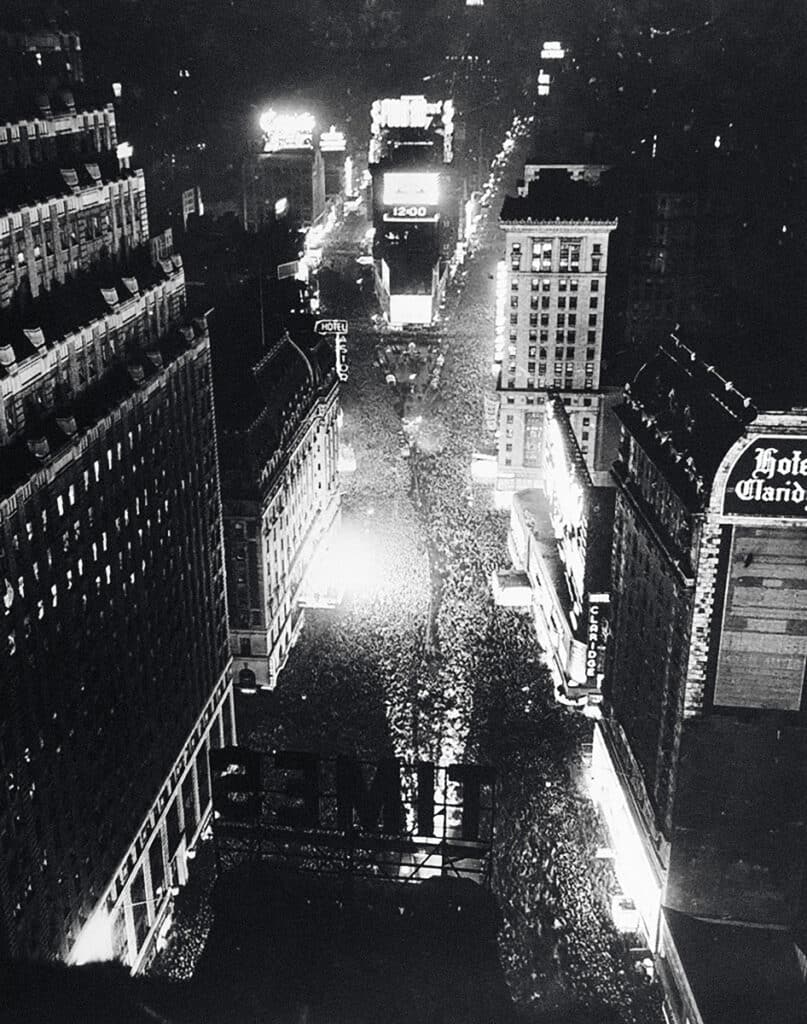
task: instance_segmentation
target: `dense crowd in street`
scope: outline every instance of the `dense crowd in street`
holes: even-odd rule
[[[315,749],[325,756],[339,752],[370,759],[392,754],[406,760],[462,761],[494,764],[498,773],[498,806],[492,870],[493,890],[501,908],[500,958],[515,1005],[533,1020],[612,1021],[621,1024],[657,1024],[660,1016],[658,993],[639,972],[609,920],[609,899],[615,885],[609,863],[594,857],[603,840],[592,803],[584,796],[584,750],[591,724],[556,705],[528,617],[493,604],[489,575],[506,564],[507,519],[470,480],[471,455],[486,442],[481,396],[489,359],[484,252],[492,240],[490,230],[479,239],[482,256],[457,277],[469,283],[450,294],[439,335],[444,361],[440,398],[406,434],[377,358],[377,335],[351,336],[351,377],[345,389],[345,440],[356,452],[357,472],[344,480],[343,503],[347,588],[341,609],[311,613],[275,692],[239,700],[240,741],[257,748]],[[183,940],[175,938],[162,958],[172,974],[186,977],[190,953],[181,954]],[[192,914],[179,922],[192,935]]]

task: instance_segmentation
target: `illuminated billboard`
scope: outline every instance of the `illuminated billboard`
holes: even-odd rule
[[[282,114],[270,109],[261,114],[260,127],[264,135],[263,151],[268,153],[288,150],[309,149],[313,147],[313,135],[315,127],[315,118],[309,113]]]
[[[320,148],[322,152],[344,152],[346,148],[346,141],[344,133],[338,130],[332,125],[329,130],[322,133],[320,137]]]
[[[607,621],[609,606],[609,596],[605,594],[588,594],[588,617],[586,643],[586,662],[585,666],[586,686],[590,687],[597,691],[601,691],[605,676],[606,637],[608,628]]]
[[[410,294],[408,295],[390,295],[390,301],[389,322],[395,324],[430,324],[432,320],[432,294],[422,295]]]
[[[384,221],[436,222],[439,218],[439,211],[437,207],[439,199],[439,174],[426,172],[386,172],[383,179],[383,204],[385,209],[383,217]]]
[[[565,50],[560,42],[556,41],[549,41],[544,43],[541,52],[541,59],[563,59],[565,56]]]
[[[374,128],[427,128],[431,126],[434,117],[443,114],[443,101],[429,102],[424,95],[404,95],[399,98],[388,98],[376,100],[371,107],[371,116]]]
[[[422,95],[405,95],[398,98],[388,98],[375,100],[371,108],[371,132],[370,163],[378,162],[380,153],[378,140],[386,130],[404,128],[432,129],[435,133],[443,135],[443,161],[448,164],[453,160],[454,106],[452,99],[430,102]]]

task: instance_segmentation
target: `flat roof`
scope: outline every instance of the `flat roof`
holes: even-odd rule
[[[113,150],[97,153],[91,153],[81,156],[74,155],[69,159],[9,169],[0,172],[0,215],[28,206],[54,199],[67,197],[77,194],[77,190],[69,186],[61,170],[75,171],[79,190],[93,188],[111,181],[127,179],[136,176],[137,170],[121,168],[116,154]],[[96,165],[100,173],[100,181],[95,181],[87,170],[87,165]]]
[[[674,909],[697,916],[767,925],[792,925],[798,913],[805,876],[804,849],[807,832],[807,730],[797,724],[785,725],[781,715],[753,711],[744,715],[715,713],[685,722],[681,742],[673,824],[674,832],[665,903]]]
[[[807,1000],[794,935],[787,930],[750,927],[706,921],[663,907],[664,917],[704,1024],[803,1024],[807,1016]]]
[[[500,215],[500,223],[567,221],[576,222],[591,221],[615,224],[618,206],[612,191],[607,184],[608,172],[604,172],[599,183],[595,184],[580,180],[574,181],[567,170],[550,168],[542,171],[540,175],[529,183],[527,196],[505,196]]]

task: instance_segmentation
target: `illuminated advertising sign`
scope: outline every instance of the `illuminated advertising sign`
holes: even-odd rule
[[[386,172],[384,176],[383,187],[384,221],[436,222],[439,218],[437,206],[439,199],[439,174],[423,172]]]
[[[807,437],[788,436],[760,436],[750,442],[737,458],[729,474],[724,492],[723,513],[727,515],[765,517],[781,517],[791,519],[807,519]]]
[[[300,261],[297,260],[280,264],[277,268],[277,275],[278,279],[282,279],[292,277],[296,277],[300,269]]]
[[[321,134],[320,139],[320,148],[322,152],[344,152],[346,147],[346,141],[344,133],[336,129],[335,126],[331,126],[329,130]]]
[[[431,294],[424,295],[390,295],[390,303],[389,322],[397,324],[431,324],[433,312]]]
[[[503,360],[506,329],[506,315],[508,288],[506,262],[502,260],[497,263],[496,282],[495,334],[494,363],[501,364]]]
[[[587,686],[600,690],[604,679],[605,645],[606,633],[606,616],[608,601],[607,595],[591,594],[588,599],[588,618],[585,673]]]
[[[565,57],[565,51],[560,42],[556,41],[549,41],[544,43],[541,53],[541,59],[561,59]]]
[[[348,348],[346,338],[341,334],[336,336],[335,342],[336,368],[338,378],[343,382],[347,380],[349,375],[348,352]]]
[[[339,319],[323,319],[315,322],[314,327],[315,334],[348,334],[348,321]]]
[[[315,126],[315,119],[310,113],[280,114],[271,109],[264,112],[260,119],[260,127],[264,135],[264,144],[263,151],[267,153],[287,150],[310,149],[313,145],[313,134]]]
[[[495,770],[486,766],[453,764],[441,769],[430,761],[407,765],[392,757],[373,764],[348,757],[322,758],[314,752],[286,751],[261,752],[239,747],[227,747],[210,751],[213,810],[222,820],[239,823],[272,816],[280,824],[302,829],[348,831],[354,828],[387,835],[407,832],[410,819],[418,836],[433,837],[443,825],[436,820],[438,807],[435,800],[438,771],[447,781],[458,783],[457,828],[460,837],[476,842],[489,827],[489,820],[481,820],[482,790],[495,784]],[[402,785],[404,774],[411,775],[415,790]],[[336,782],[333,792],[323,784],[332,778]],[[373,772],[375,777],[368,783],[364,776]],[[277,775],[277,785],[267,785]],[[295,773],[296,778],[288,779],[287,772]]]
[[[424,95],[405,95],[398,98],[388,98],[376,100],[371,107],[371,115],[374,127],[383,128],[427,128],[431,126],[433,118],[443,113],[443,101],[428,102]]]

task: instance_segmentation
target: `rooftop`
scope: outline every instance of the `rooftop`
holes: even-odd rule
[[[133,170],[121,169],[115,152],[108,151],[80,156],[74,155],[68,160],[8,169],[0,173],[0,214],[45,201],[77,194],[79,190],[135,176],[137,172]],[[74,171],[77,178],[76,186],[70,185],[63,171]],[[95,178],[87,168],[94,166],[98,168],[101,178]]]
[[[686,721],[682,740],[674,816],[674,837],[665,903],[677,910],[706,918],[770,925],[793,925],[799,909],[804,876],[805,822],[807,818],[807,729],[770,713],[715,715]]]
[[[77,394],[68,396],[62,404],[51,410],[43,410],[38,425],[27,428],[25,437],[19,437],[0,449],[0,499],[9,496],[30,477],[75,443],[80,437],[149,381],[160,375],[166,367],[208,333],[205,319],[188,319],[187,323],[175,326],[162,337],[157,345],[142,351],[125,362],[117,360],[98,381]],[[26,441],[35,437],[48,441],[48,456],[44,460],[33,456]],[[74,417],[76,430],[66,431],[57,421],[57,417]]]
[[[664,915],[704,1024],[803,1024],[807,1014],[807,1001],[794,936],[788,931],[711,923],[665,908]]]
[[[301,295],[274,295],[264,301],[265,323],[261,327],[261,304],[257,281],[253,280],[229,304],[220,304],[213,313],[212,336],[213,379],[218,423],[220,427],[222,490],[227,498],[254,498],[263,470],[319,392],[332,386],[335,372],[332,342],[313,332],[314,316],[282,311],[296,307]],[[274,282],[276,288],[287,282]]]
[[[38,298],[29,302],[22,312],[16,304],[0,309],[0,345],[11,345],[18,363],[35,353],[36,349],[25,332],[38,328],[42,330],[47,347],[57,343],[68,333],[108,314],[112,308],[105,298],[103,291],[115,296],[119,302],[125,302],[132,294],[122,280],[134,278],[141,292],[168,278],[175,270],[172,262],[165,267],[153,264],[147,247],[141,247],[132,252],[124,264],[115,264],[110,261],[103,262],[87,271],[66,280],[64,284],[54,282],[50,290],[42,290]],[[7,374],[0,366],[0,379]]]
[[[793,364],[793,372],[785,371],[770,349],[763,348],[753,356],[737,353],[737,361],[732,367],[732,380],[725,379],[718,370],[673,336],[658,348],[626,387],[624,400],[616,413],[652,457],[665,464],[668,478],[681,497],[696,504],[705,502],[715,473],[725,453],[762,410],[785,411],[794,407],[793,402],[807,402],[803,373]]]
[[[527,196],[505,196],[500,215],[500,223],[526,223],[564,221],[578,222],[589,221],[616,223],[616,216],[619,206],[614,189],[611,185],[613,172],[604,172],[598,183],[588,183],[584,181],[573,181],[569,173],[562,169],[546,169],[529,184]]]

